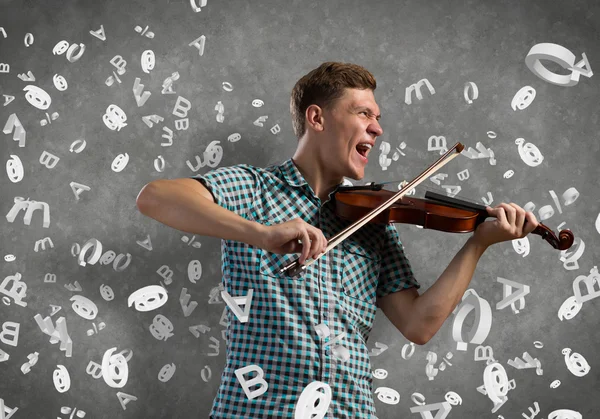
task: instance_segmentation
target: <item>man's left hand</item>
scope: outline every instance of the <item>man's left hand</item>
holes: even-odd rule
[[[484,221],[477,227],[472,237],[475,240],[486,247],[496,243],[522,238],[531,232],[539,224],[534,214],[530,211],[526,211],[518,205],[513,203],[501,203],[495,207],[486,206],[489,217],[496,217],[493,221]]]

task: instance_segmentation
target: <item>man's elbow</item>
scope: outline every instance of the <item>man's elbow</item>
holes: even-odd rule
[[[429,342],[429,341],[432,337],[432,335],[422,328],[418,329],[420,330],[416,330],[411,333],[407,336],[406,337],[412,342],[418,345],[424,345]]]
[[[417,345],[425,345],[430,339],[430,338],[423,335],[415,335],[413,338],[409,339],[412,342]]]
[[[396,326],[397,330],[408,340],[413,343],[417,345],[422,345],[426,344],[429,340],[430,338],[420,331],[418,332],[410,330],[404,330]]]

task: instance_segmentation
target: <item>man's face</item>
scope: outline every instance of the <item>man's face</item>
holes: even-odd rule
[[[362,156],[369,156],[373,150],[364,149],[357,145],[368,142],[374,148],[376,137],[382,135],[383,131],[378,121],[380,113],[379,108],[375,101],[373,91],[369,89],[346,89],[345,94],[336,103],[330,111],[324,110],[325,124],[324,139],[321,143],[322,156],[330,156],[331,167],[328,168],[336,175],[348,177],[357,180],[364,178],[364,170],[368,160]]]

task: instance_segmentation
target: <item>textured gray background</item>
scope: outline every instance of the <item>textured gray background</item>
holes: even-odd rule
[[[10,74],[0,74],[0,93],[17,97],[9,106],[0,106],[0,126],[15,112],[28,132],[24,149],[5,134],[0,142],[3,162],[18,154],[25,167],[25,178],[17,184],[0,175],[0,213],[7,215],[17,195],[49,203],[52,225],[43,229],[39,211],[27,227],[20,216],[12,223],[0,219],[0,254],[15,254],[16,262],[1,262],[0,280],[19,271],[27,285],[27,307],[0,304],[0,322],[20,322],[19,346],[0,345],[11,357],[0,365],[0,396],[8,406],[20,408],[13,418],[62,418],[61,405],[84,410],[89,418],[207,417],[217,389],[225,352],[219,321],[225,304],[208,304],[209,293],[220,281],[220,240],[203,236],[200,250],[188,246],[180,239],[187,234],[167,227],[139,213],[134,200],[143,185],[154,179],[193,176],[185,161],[203,153],[210,142],[219,140],[224,152],[219,166],[247,163],[262,167],[289,159],[296,147],[289,112],[289,95],[296,80],[325,60],[352,62],[365,66],[377,77],[376,99],[382,112],[383,140],[396,147],[404,140],[406,153],[382,172],[376,148],[362,182],[410,180],[440,156],[426,147],[431,135],[445,135],[450,146],[459,141],[471,148],[479,141],[494,150],[497,164],[459,156],[440,171],[449,175],[444,184],[461,185],[460,197],[478,200],[491,190],[495,205],[501,202],[535,203],[537,208],[553,203],[549,191],[560,194],[575,186],[582,196],[544,223],[555,230],[563,221],[586,245],[577,270],[565,270],[560,254],[537,236],[530,236],[531,253],[523,259],[508,242],[492,246],[481,258],[470,286],[493,307],[493,326],[486,341],[517,387],[494,415],[491,401],[475,389],[483,384],[484,361],[474,361],[472,344],[467,352],[458,352],[448,339],[452,315],[435,337],[408,360],[401,358],[401,347],[408,342],[380,312],[368,346],[384,342],[390,349],[373,359],[373,368],[386,368],[389,378],[373,382],[399,391],[400,404],[389,406],[374,398],[379,418],[418,417],[410,412],[412,392],[421,392],[429,403],[441,402],[448,391],[458,392],[464,402],[449,413],[451,418],[517,418],[537,401],[543,418],[556,409],[574,409],[588,419],[599,415],[598,300],[587,301],[574,319],[560,321],[557,314],[562,303],[573,294],[572,282],[598,264],[599,234],[594,225],[598,212],[598,156],[599,76],[581,77],[576,87],[557,87],[537,77],[525,66],[525,56],[533,45],[544,42],[560,44],[574,53],[578,62],[586,52],[592,69],[599,72],[600,8],[596,1],[373,1],[211,1],[197,14],[187,1],[1,1],[0,22],[9,38],[0,37],[0,62],[10,64]],[[397,224],[422,292],[435,282],[470,234],[449,234]],[[113,347],[133,350],[126,387],[114,389],[84,372],[89,360],[101,363],[104,352]],[[165,263],[175,272],[166,306],[146,314],[127,307],[127,297],[137,289],[163,279],[155,271]],[[104,249],[132,255],[131,265],[122,273],[100,264],[79,267],[71,252],[73,243],[83,244],[90,238],[99,239]],[[35,324],[34,314],[50,315],[50,304],[63,306],[52,320],[65,315],[74,355],[69,359]],[[524,311],[494,310],[503,293],[498,276],[531,286]],[[39,122],[45,114],[25,101],[23,89],[28,83],[41,87],[53,97],[49,112],[59,112],[60,118],[43,128]],[[425,373],[427,351],[441,355],[453,351],[453,365],[430,382]],[[172,113],[178,94],[192,102],[189,130],[176,132]],[[88,321],[75,314],[68,299],[79,294],[92,299],[100,309],[96,320]],[[580,378],[568,371],[561,350],[567,346],[585,357],[592,370]],[[544,163],[531,168],[521,160],[514,140],[521,137],[539,147]],[[160,312],[174,323],[174,337],[158,342],[148,330],[154,316]],[[111,132],[101,120],[109,104],[119,105],[128,115],[127,127]],[[73,64],[51,50],[62,39],[87,45],[84,55]],[[437,92],[405,105],[404,88],[426,77]],[[543,375],[509,366],[506,362],[526,352],[542,361]],[[538,95],[528,109],[514,112],[509,105],[517,91],[528,84]],[[66,366],[73,382],[69,391],[60,395],[53,386],[52,373],[58,363]],[[104,85],[113,68],[109,60],[119,54],[128,62],[121,84]],[[199,305],[189,317],[184,317],[177,297],[184,286]],[[152,94],[144,106],[138,108],[131,90],[136,76]],[[204,273],[197,285],[187,280],[187,264],[194,259],[201,260]],[[156,65],[149,75],[142,71],[139,58],[146,48],[155,51]],[[470,81],[478,85],[479,98],[469,106],[463,98],[463,86]],[[177,95],[161,95],[161,83],[176,70],[181,76],[173,85]],[[129,165],[119,174],[110,169],[111,162],[120,153],[129,153]],[[167,384],[156,379],[162,365],[176,363],[176,373]],[[61,158],[51,171],[38,162],[44,149]],[[219,357],[207,357],[210,335],[222,340]],[[172,147],[160,147],[163,125],[175,131]],[[138,397],[123,411],[116,396],[118,390]],[[35,240],[50,236],[55,248],[33,252]],[[65,76],[70,88],[60,93],[51,83],[54,74]],[[212,329],[197,339],[188,331],[189,325],[208,324]],[[112,302],[101,299],[99,285],[108,283],[117,295]],[[77,200],[68,183],[75,181],[92,187]],[[154,113],[165,117],[164,121],[149,129],[140,118]],[[40,359],[26,376],[19,369],[36,350]],[[80,154],[68,152],[71,142],[84,138],[88,147]],[[135,25],[148,26],[156,35],[151,40],[134,32]],[[214,107],[220,100],[225,108],[225,122],[217,123]],[[205,34],[204,56],[188,43]],[[89,337],[85,332],[101,320],[107,328]],[[32,70],[37,81],[24,83],[16,75]],[[167,161],[161,174],[152,164],[159,154]],[[199,375],[206,364],[213,370],[208,384]],[[63,285],[79,281],[84,291],[70,292]],[[45,273],[57,274],[57,284],[44,284]],[[469,168],[470,179],[459,181],[456,172]],[[27,49],[22,41],[29,31],[36,39]],[[88,33],[105,28],[105,42]],[[150,235],[152,251],[137,244]],[[269,115],[262,128],[252,124],[262,115]],[[243,136],[237,143],[226,141],[234,131]],[[558,65],[546,62],[549,69],[567,75]],[[433,183],[428,181],[416,190],[419,196]],[[265,101],[261,109],[250,105],[255,98]],[[235,90],[226,93],[221,83],[230,82]],[[563,382],[556,390],[549,387],[555,378]],[[268,130],[277,123],[282,131],[276,135]],[[509,168],[516,172],[511,179],[502,178]],[[540,350],[532,346],[536,339],[545,344]]]

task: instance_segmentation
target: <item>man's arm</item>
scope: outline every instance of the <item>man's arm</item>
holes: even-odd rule
[[[378,299],[378,305],[398,330],[409,340],[420,345],[427,343],[437,332],[462,298],[471,280],[478,261],[487,247],[478,242],[471,236],[434,284],[426,290],[423,294],[419,295],[417,290],[413,288],[396,292],[385,296]]]
[[[467,289],[479,259],[486,249],[492,244],[522,238],[534,230],[539,223],[534,214],[512,203],[501,203],[494,208],[486,206],[489,217],[495,217],[494,221],[485,221],[480,224],[438,279],[426,292],[413,298],[408,294],[394,297],[394,294],[402,294],[407,291],[402,291],[383,297],[380,306],[385,307],[384,312],[396,327],[408,338],[414,342],[423,344],[428,342],[437,332],[450,314],[458,304]]]
[[[137,206],[141,213],[168,226],[184,232],[243,242],[255,246],[259,245],[259,241],[263,235],[262,231],[264,227],[262,224],[248,220],[208,199],[205,195],[197,190],[201,186],[197,180],[187,178],[188,185],[177,179],[173,180],[164,179],[152,181],[141,190],[136,200]]]
[[[415,300],[412,314],[425,342],[429,341],[437,332],[461,300],[471,280],[477,264],[487,247],[478,242],[471,236],[455,256],[436,282]]]

